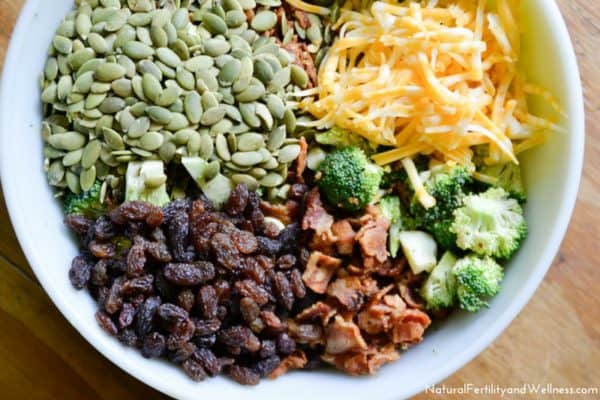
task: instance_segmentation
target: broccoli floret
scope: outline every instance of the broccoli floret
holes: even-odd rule
[[[79,193],[80,194],[71,193],[65,198],[64,205],[64,211],[66,215],[76,214],[84,216],[92,219],[96,219],[107,212],[107,206],[101,198],[102,186],[102,182],[96,181],[91,188],[87,191]]]
[[[456,257],[451,252],[447,251],[442,257],[423,284],[420,290],[421,295],[427,304],[427,308],[431,310],[438,310],[450,307],[454,305],[456,294],[456,278],[451,272],[453,267],[457,261]]]
[[[315,136],[316,143],[332,146],[339,148],[352,147],[357,147],[364,151],[368,155],[372,153],[375,149],[369,141],[358,135],[348,130],[336,126],[326,131],[318,133]]]
[[[456,246],[456,234],[450,230],[453,220],[453,212],[462,205],[462,202],[465,195],[465,186],[471,182],[471,177],[465,167],[445,165],[443,166],[434,168],[424,182],[424,186],[426,190],[435,200],[435,206],[431,208],[425,208],[416,196],[413,196],[410,207],[411,212],[414,216],[418,226],[432,233],[437,242],[445,249],[454,249]]]
[[[380,200],[379,204],[379,208],[383,216],[387,218],[392,224],[396,222],[400,221],[401,215],[401,205],[399,197],[395,196],[385,196]]]
[[[523,204],[526,200],[526,194],[522,180],[520,166],[512,162],[509,162],[490,166],[482,166],[478,171],[478,173],[484,176],[488,184],[495,187],[499,187],[508,192],[511,197]]]
[[[379,203],[379,207],[382,214],[384,216],[390,221],[390,225],[388,237],[388,247],[390,254],[394,259],[397,255],[401,245],[400,240],[400,232],[404,230],[413,230],[415,225],[413,220],[405,211],[399,197],[395,196],[384,196]]]
[[[502,267],[490,257],[481,258],[474,255],[470,255],[458,260],[452,269],[452,273],[456,281],[456,295],[461,308],[470,312],[475,312],[482,308],[488,306],[486,299],[495,295],[499,292],[503,274]]]
[[[467,196],[463,199],[463,206],[454,211],[454,222],[449,229],[457,235],[457,244],[461,249],[470,250],[480,255],[508,259],[517,251],[527,234],[527,225],[523,215],[523,210],[515,199],[509,198],[509,194],[501,188],[490,188],[486,192]]]
[[[164,173],[163,161],[153,161],[133,162],[129,162],[126,175],[126,190],[125,201],[136,201],[136,200],[148,202],[154,205],[161,207],[170,202],[170,197],[167,192],[166,185],[167,176]]]
[[[338,149],[328,154],[318,168],[318,186],[328,202],[348,211],[357,211],[363,209],[373,198],[378,190],[382,175],[382,169],[368,161],[364,152],[356,147],[347,147],[342,149]]]
[[[389,172],[385,172],[382,178],[381,187],[386,189],[392,187],[393,184],[398,183],[409,184],[408,177],[405,168],[400,168],[398,169],[393,169]],[[428,170],[429,166],[429,157],[422,155],[417,155],[413,161],[418,172],[422,172]]]

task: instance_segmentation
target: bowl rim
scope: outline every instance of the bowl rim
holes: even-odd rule
[[[409,397],[443,380],[465,365],[479,354],[497,338],[520,312],[533,295],[550,267],[564,237],[576,202],[583,167],[585,132],[585,119],[583,93],[575,51],[564,19],[556,2],[546,3],[546,17],[563,45],[559,49],[568,83],[567,91],[572,100],[569,104],[572,166],[569,170],[562,203],[558,213],[557,222],[544,251],[536,265],[534,271],[523,284],[519,293],[482,335],[442,367],[434,371],[418,387],[414,386],[403,394]],[[135,368],[135,363],[128,363],[124,357],[113,354],[94,341],[90,326],[77,323],[75,314],[44,273],[38,273],[43,267],[34,262],[35,249],[26,237],[24,227],[25,221],[18,212],[17,201],[9,187],[3,187],[6,204],[10,219],[20,245],[33,271],[44,289],[61,313],[69,322],[94,348],[115,365],[142,382],[170,396],[177,397],[183,394],[177,389],[163,380],[151,380],[149,375]],[[8,81],[20,71],[17,61],[17,50],[20,46],[20,42],[26,34],[27,22],[33,17],[34,7],[40,0],[26,0],[20,13],[9,44],[0,81],[0,182],[7,182],[7,175],[11,169],[2,153],[7,148],[4,144],[9,140],[6,111],[9,100]],[[398,394],[390,393],[390,400]]]

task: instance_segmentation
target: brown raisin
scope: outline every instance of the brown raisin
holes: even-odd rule
[[[148,274],[138,278],[134,278],[129,280],[124,283],[121,292],[122,296],[133,296],[139,294],[143,294],[148,295],[153,293],[154,289],[153,287],[154,277],[153,275]]]
[[[131,303],[125,302],[122,307],[118,319],[118,325],[120,329],[126,328],[132,324],[134,319],[135,313],[135,307]]]
[[[255,236],[251,232],[240,230],[236,230],[232,232],[231,239],[239,252],[246,255],[254,253],[258,248],[258,242]]]
[[[215,269],[212,263],[205,261],[200,261],[193,263],[170,263],[165,266],[164,271],[164,275],[167,280],[168,281],[174,284],[182,286],[194,286],[208,281],[214,278],[215,274]]]
[[[295,269],[290,272],[290,278],[291,288],[294,295],[297,299],[303,299],[306,295],[306,288],[302,279],[301,272],[297,269]]]
[[[102,329],[110,335],[112,336],[117,335],[118,331],[116,326],[115,324],[107,313],[103,311],[98,311],[95,316],[98,323]]]
[[[190,358],[182,363],[182,366],[187,375],[194,381],[199,382],[205,379],[207,375],[201,365],[197,362]]]
[[[165,337],[161,334],[157,332],[152,332],[143,339],[141,351],[142,356],[149,358],[153,358],[162,356],[165,352],[166,348],[166,342]]]
[[[145,251],[143,246],[139,245],[135,245],[131,247],[127,256],[127,275],[132,278],[140,276],[143,274],[146,261]]]
[[[277,272],[275,277],[274,284],[274,292],[280,304],[288,311],[292,309],[294,302],[294,295],[292,292],[290,283],[283,272]]]
[[[296,351],[296,344],[294,340],[290,338],[288,334],[283,332],[278,335],[276,343],[278,352],[284,355],[289,355]]]
[[[198,298],[197,300],[201,310],[203,316],[207,319],[212,319],[216,317],[217,313],[218,299],[217,294],[213,286],[207,285],[200,288],[198,292]]]
[[[140,307],[137,313],[136,320],[136,326],[135,326],[137,335],[141,338],[145,337],[148,334],[153,330],[154,324],[153,322],[156,311],[161,303],[161,299],[157,296],[153,296],[148,298]]]
[[[80,255],[75,257],[72,262],[71,267],[69,271],[69,276],[71,283],[73,287],[79,290],[84,288],[87,284],[90,279],[92,268],[92,263],[84,256]]]
[[[218,264],[230,270],[235,270],[240,266],[241,262],[240,254],[231,237],[223,233],[216,233],[211,240],[211,244],[212,252],[214,255]]]
[[[178,364],[182,363],[191,357],[193,353],[197,350],[197,346],[191,342],[187,342],[178,347],[169,353],[168,359],[172,362]]]
[[[243,184],[239,184],[232,191],[230,196],[227,202],[225,203],[224,208],[226,212],[233,216],[238,216],[244,212],[248,204],[249,196],[249,192],[247,186]]]
[[[185,289],[180,292],[177,297],[177,303],[178,305],[189,313],[192,309],[194,307],[195,301],[195,296],[192,290],[190,289]]]
[[[71,214],[66,216],[64,220],[65,225],[78,235],[84,238],[87,234],[89,229],[93,226],[94,222],[92,220],[80,215]]]
[[[251,298],[253,300],[259,305],[263,305],[267,303],[272,297],[264,288],[260,286],[255,282],[251,280],[243,280],[235,283],[235,288],[242,296]]]
[[[278,367],[281,361],[280,357],[273,355],[273,356],[263,359],[254,364],[251,368],[254,372],[258,374],[262,377],[268,376],[274,369]]]
[[[232,365],[227,368],[227,374],[234,380],[239,383],[243,385],[257,385],[260,380],[260,375],[250,369],[249,368],[237,365]]]
[[[260,308],[255,301],[247,297],[245,297],[240,300],[240,311],[243,318],[248,324],[255,320],[259,316],[260,312]]]
[[[121,292],[125,279],[124,275],[116,278],[111,286],[106,299],[104,303],[104,309],[110,314],[114,314],[119,311],[123,304],[123,298]]]
[[[221,365],[219,361],[215,355],[210,349],[204,348],[199,348],[192,354],[192,359],[199,363],[208,374],[213,377],[219,374],[221,370]]]

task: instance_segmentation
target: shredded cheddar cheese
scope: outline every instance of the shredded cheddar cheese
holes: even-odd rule
[[[340,36],[332,45],[318,72],[318,87],[298,93],[298,107],[316,117],[307,126],[326,128],[336,125],[354,132],[375,143],[393,148],[373,156],[374,161],[382,165],[409,158],[417,154],[434,154],[443,160],[470,166],[473,154],[471,146],[483,144],[490,144],[490,163],[513,160],[517,164],[517,154],[540,143],[544,138],[543,130],[561,130],[557,124],[530,114],[526,99],[527,94],[540,96],[562,114],[561,108],[548,92],[525,81],[517,66],[520,49],[520,35],[516,10],[517,0],[497,0],[493,9],[487,0],[421,1],[411,0],[399,3],[390,0],[374,2],[371,7],[360,11],[359,0],[350,0],[342,9],[336,26]],[[286,0],[291,4],[308,11],[300,0]]]

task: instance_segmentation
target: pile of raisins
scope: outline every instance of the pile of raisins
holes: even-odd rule
[[[284,358],[296,350],[297,345],[287,334],[286,318],[304,306],[309,296],[301,278],[301,265],[297,251],[300,228],[295,222],[281,231],[266,223],[257,194],[240,185],[235,188],[222,211],[217,211],[206,198],[176,200],[161,209],[144,202],[127,202],[94,221],[78,215],[67,216],[65,222],[78,236],[82,246],[81,253],[73,260],[69,275],[73,286],[78,289],[87,288],[100,305],[95,319],[106,332],[117,337],[124,344],[138,348],[145,358],[163,357],[181,366],[192,379],[198,381],[224,372],[239,383],[253,385],[273,371]]]

